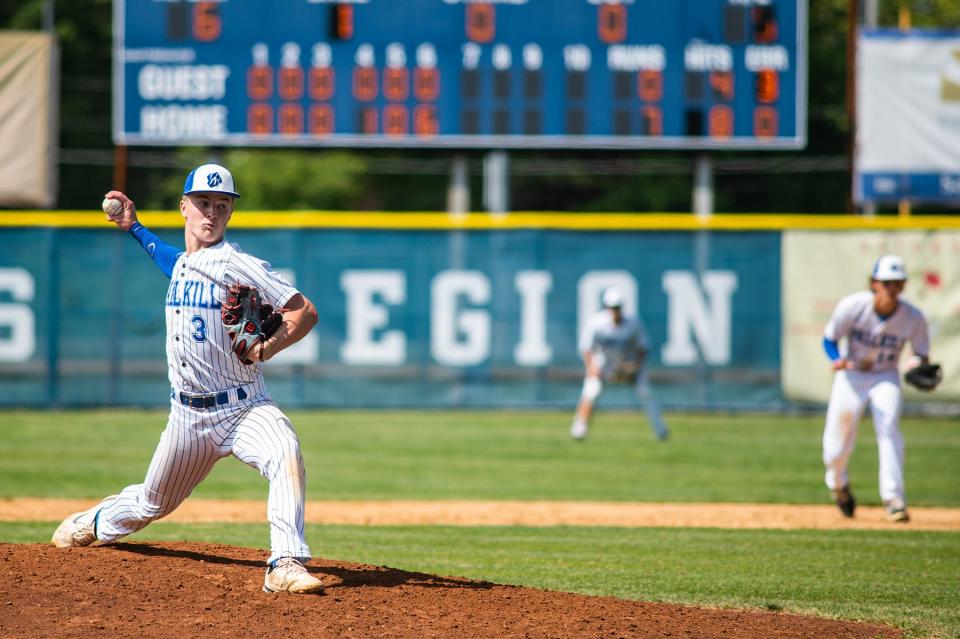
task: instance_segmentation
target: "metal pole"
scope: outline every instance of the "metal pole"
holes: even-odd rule
[[[502,150],[495,150],[489,152],[484,159],[484,187],[483,196],[484,208],[493,215],[505,215],[509,209],[509,160],[507,152]]]
[[[899,9],[898,24],[899,30],[906,31],[911,28],[911,14],[909,6],[902,4]],[[902,218],[908,218],[911,214],[911,201],[907,198],[902,198],[898,204],[898,215]]]
[[[697,156],[695,162],[695,180],[693,192],[693,211],[697,217],[704,220],[710,218],[714,211],[714,201],[713,178],[712,162],[708,154],[702,153]]]
[[[879,4],[878,0],[865,0],[864,15],[864,22],[867,27],[876,27],[878,24],[878,6]]]
[[[461,154],[457,154],[452,157],[450,180],[447,195],[447,210],[450,216],[457,217],[465,216],[469,211],[469,187],[467,173],[467,159],[465,155]]]
[[[55,13],[54,0],[44,0],[42,8],[42,18],[43,30],[48,33],[53,33],[55,29]]]
[[[856,91],[855,76],[857,25],[859,18],[859,0],[848,0],[846,59],[846,105],[849,133],[847,144],[849,175],[851,188],[848,193],[846,208],[848,213],[855,213],[854,192],[853,188],[856,175],[855,155],[856,147]]]
[[[124,145],[116,145],[114,148],[113,189],[126,192],[127,188],[127,147]]]
[[[864,11],[864,23],[866,27],[875,28],[878,24],[878,0],[865,0]],[[864,216],[869,217],[874,217],[876,213],[876,203],[872,201],[862,203],[862,211]],[[855,154],[855,145],[852,150]]]

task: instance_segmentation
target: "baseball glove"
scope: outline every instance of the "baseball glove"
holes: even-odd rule
[[[905,381],[916,388],[923,391],[931,391],[935,389],[942,380],[942,369],[939,364],[931,363],[926,364],[920,364],[909,370],[904,374]]]
[[[610,374],[609,381],[613,383],[632,384],[636,383],[639,371],[637,365],[631,361],[622,363]]]
[[[282,314],[274,309],[270,304],[261,303],[259,292],[256,288],[236,283],[228,287],[226,299],[221,307],[221,318],[231,343],[231,349],[241,362],[248,365],[253,363],[248,356],[253,347],[260,341],[270,338],[281,325],[283,320]]]

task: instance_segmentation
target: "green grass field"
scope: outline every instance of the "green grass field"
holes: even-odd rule
[[[793,531],[648,528],[386,527],[308,526],[308,538],[317,556],[544,588],[655,601],[782,610],[900,626],[912,637],[960,637],[960,532],[884,531]],[[308,471],[308,499],[482,499],[706,502],[827,503],[820,460],[821,416],[741,415],[670,415],[671,441],[657,444],[639,414],[605,412],[597,416],[591,438],[581,444],[568,439],[569,414],[557,412],[327,412],[290,412],[299,432]],[[165,413],[153,411],[0,411],[0,498],[20,496],[98,498],[141,480],[165,421]],[[904,419],[910,505],[960,507],[960,428],[950,419]],[[266,525],[180,525],[157,522],[132,539],[184,539],[266,547]],[[194,494],[201,497],[266,499],[266,484],[257,473],[233,460],[223,460]],[[851,469],[853,485],[862,504],[877,505],[877,462],[871,422],[863,423]],[[55,522],[0,523],[0,541],[23,543],[47,542]]]

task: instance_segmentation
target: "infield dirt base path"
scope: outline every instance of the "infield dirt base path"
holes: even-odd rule
[[[442,500],[435,501],[310,501],[306,508],[306,523],[342,525],[375,525],[552,526],[684,527],[814,529],[960,530],[960,508],[910,508],[911,520],[908,524],[889,524],[880,507],[859,507],[855,519],[844,518],[833,505],[736,504],[579,502],[543,501],[539,502]],[[223,500],[189,499],[164,521],[187,523],[214,522],[259,523],[266,520],[266,500]],[[0,521],[59,521],[69,514],[95,506],[96,500],[15,498],[0,500]]]
[[[713,609],[554,592],[314,558],[309,567],[327,587],[324,595],[269,595],[262,592],[264,553],[260,550],[180,541],[176,543],[121,543],[99,548],[57,549],[48,544],[18,545],[0,544],[0,637],[91,637],[181,639],[249,636],[442,638],[677,637],[759,639],[788,638],[900,638],[903,632],[894,628],[758,610]],[[833,506],[796,506],[745,504],[655,504],[568,502],[380,501],[307,502],[308,523],[368,525],[560,525],[755,528],[860,528],[913,530],[960,530],[960,509],[912,509],[913,520],[907,525],[887,523],[880,508],[859,508],[855,519],[844,519]],[[266,518],[265,500],[233,501],[190,499],[166,520],[177,522],[263,522]],[[96,504],[94,500],[16,498],[0,500],[0,521],[55,521]]]
[[[323,580],[327,592],[321,595],[272,595],[263,593],[263,551],[228,546],[182,543],[122,543],[100,548],[57,549],[49,545],[0,545],[0,637],[73,638],[226,638],[249,637],[438,638],[677,637],[759,639],[786,638],[899,638],[903,633],[893,628],[756,610],[720,610],[546,591],[321,559],[312,560],[309,570]]]

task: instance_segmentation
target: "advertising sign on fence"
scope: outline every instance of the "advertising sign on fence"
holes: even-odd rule
[[[868,30],[861,33],[858,41],[856,171],[854,183],[854,196],[857,202],[894,202],[905,200],[960,204],[960,31],[924,31]]]
[[[779,235],[772,232],[723,233],[706,236],[683,232],[580,232],[529,230],[475,232],[305,229],[297,230],[232,230],[227,238],[255,254],[270,258],[318,306],[320,322],[309,338],[269,364],[268,383],[276,397],[299,406],[571,406],[577,401],[583,370],[575,345],[579,327],[598,306],[603,289],[614,284],[625,292],[628,308],[643,318],[651,340],[649,367],[660,400],[669,406],[777,407],[779,400]],[[114,229],[7,229],[0,237],[0,373],[6,390],[0,403],[34,405],[160,404],[166,400],[163,307],[168,281],[132,239]],[[634,403],[627,388],[603,396],[607,405]],[[162,230],[163,238],[176,245],[183,241],[179,230]]]
[[[908,280],[903,296],[921,309],[927,318],[930,331],[932,360],[941,363],[947,373],[943,383],[933,395],[922,395],[923,400],[957,401],[960,394],[960,317],[960,233],[947,231],[857,232],[786,231],[783,236],[783,383],[785,397],[790,400],[824,402],[828,399],[833,376],[822,346],[823,331],[838,301],[845,295],[868,288],[870,274],[876,259],[883,254],[894,253],[903,257],[908,271]],[[901,354],[901,368],[912,354],[908,345]],[[907,399],[921,399],[919,392],[907,387]]]

